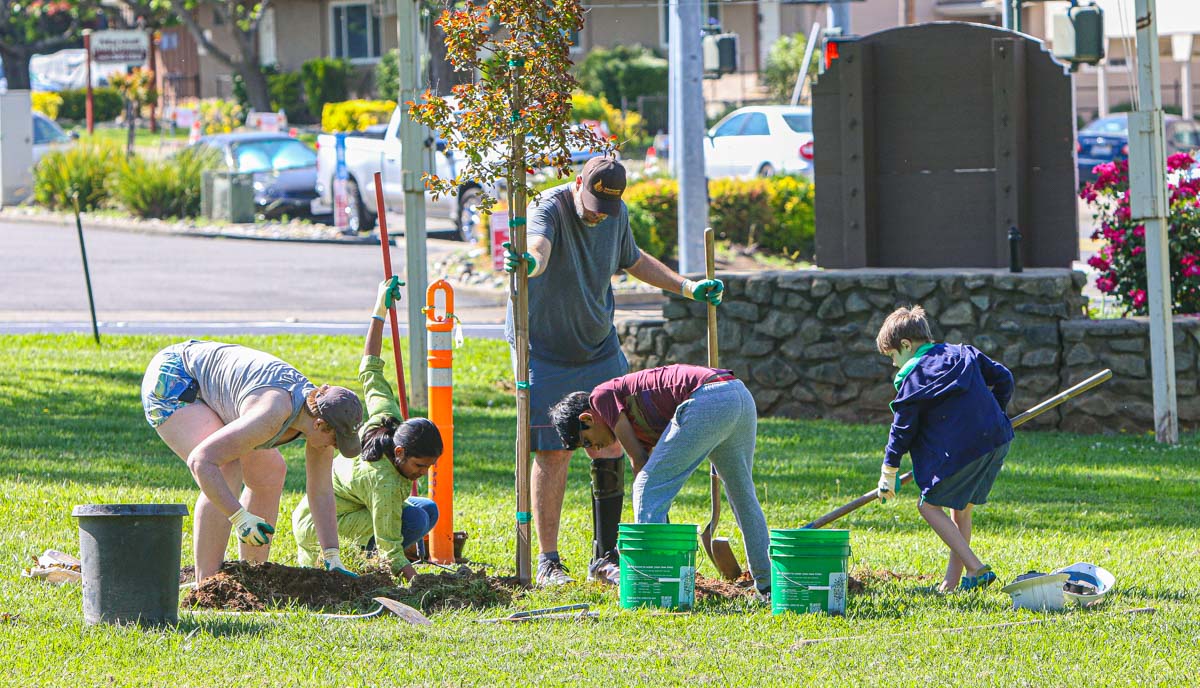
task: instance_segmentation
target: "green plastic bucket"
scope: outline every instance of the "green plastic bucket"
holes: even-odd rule
[[[620,603],[623,608],[655,607],[667,609],[690,610],[694,603],[695,567],[698,527],[690,524],[620,524],[618,543],[620,574]]]
[[[848,582],[847,568],[850,551],[849,530],[791,529],[770,530],[769,552],[771,561],[772,609],[774,614],[789,613],[825,612],[839,615],[844,613]]]

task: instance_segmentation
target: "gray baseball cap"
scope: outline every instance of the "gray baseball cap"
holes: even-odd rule
[[[322,385],[309,398],[309,407],[315,416],[325,421],[334,429],[337,449],[343,457],[353,458],[361,454],[362,446],[357,432],[363,421],[363,407],[359,398],[354,392],[346,388],[338,386]]]

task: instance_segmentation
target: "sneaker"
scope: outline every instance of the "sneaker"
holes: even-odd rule
[[[540,587],[557,586],[564,585],[575,582],[573,578],[569,576],[566,568],[560,560],[551,560],[548,559],[539,561],[536,578],[536,584]]]
[[[770,606],[772,602],[772,592],[770,587],[764,590],[759,590],[757,588],[753,595],[753,599],[756,603]]]
[[[615,551],[607,554],[603,557],[594,561],[589,565],[587,577],[587,581],[592,582],[597,582],[608,585],[617,586],[620,582],[620,568]]]
[[[970,575],[964,575],[961,580],[959,587],[960,590],[966,591],[985,588],[998,578],[988,565],[984,565],[982,568]]]

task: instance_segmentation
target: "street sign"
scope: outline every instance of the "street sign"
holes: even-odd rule
[[[509,224],[509,217],[506,211],[491,213],[489,223],[493,269],[498,272],[505,269],[505,251],[503,243],[510,241]]]
[[[149,37],[145,32],[122,30],[93,31],[90,38],[91,44],[92,60],[99,64],[123,64],[129,66],[137,66],[144,65],[149,59]]]

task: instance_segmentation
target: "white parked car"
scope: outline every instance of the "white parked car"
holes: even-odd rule
[[[705,159],[705,173],[708,178],[770,176],[781,173],[812,175],[813,157],[812,112],[808,106],[753,106],[740,108],[730,113],[710,129],[706,138]]]

